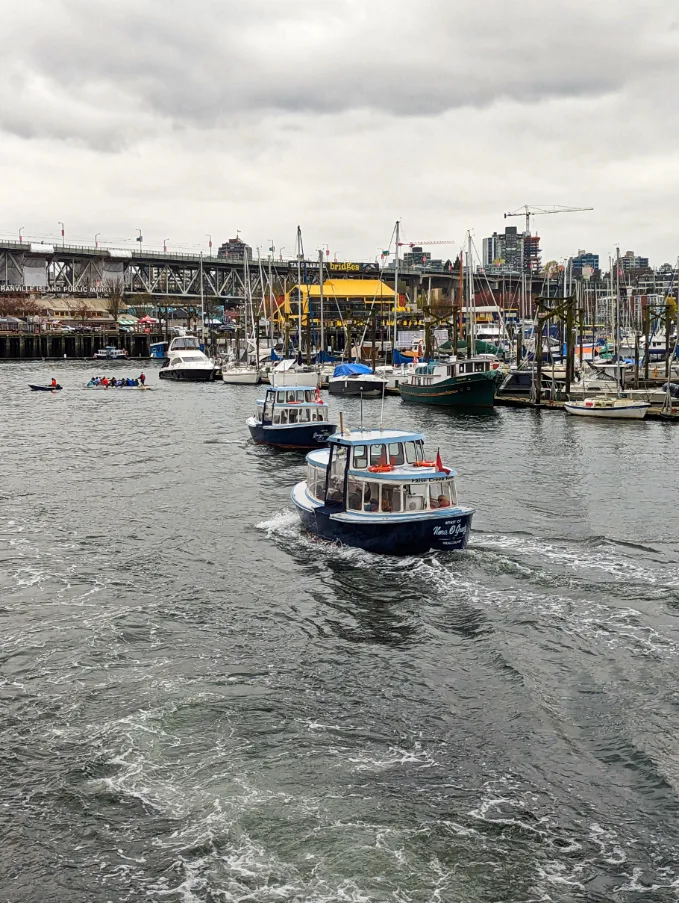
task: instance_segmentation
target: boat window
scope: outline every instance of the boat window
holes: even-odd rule
[[[183,363],[183,359],[180,357],[175,357],[172,363],[174,367],[175,366],[176,366],[182,363]]]
[[[313,402],[314,400],[314,392],[311,390],[306,390],[304,393],[305,401],[309,403]]]
[[[381,497],[381,511],[397,513],[403,511],[402,498],[402,485],[384,485],[383,483]]]
[[[301,413],[296,410],[288,410],[288,421],[291,425],[298,422],[298,413]]]
[[[282,424],[286,424],[289,422],[288,419],[288,411],[287,409],[283,409],[280,413],[280,423]]]
[[[486,366],[485,362],[478,362],[474,364],[474,368],[475,372],[479,372],[484,371],[486,370]]]
[[[383,464],[383,465],[387,463],[386,448],[384,444],[377,444],[369,446],[369,452],[370,464],[371,466]]]
[[[335,446],[332,450],[332,454],[326,501],[343,503],[344,499],[344,478],[347,460],[347,446]]]
[[[364,445],[358,445],[353,447],[353,453],[352,466],[356,469],[363,469],[367,468],[368,464],[367,447]]]
[[[280,424],[281,422],[281,412],[278,408],[274,412],[273,419],[273,423],[276,424]]]
[[[416,451],[416,444],[413,440],[405,443],[405,449],[406,461],[412,464],[417,460]]]
[[[426,509],[426,484],[406,484],[404,487],[403,508],[406,511],[418,511]]]
[[[293,402],[296,400],[295,397],[295,392],[293,391],[288,391],[286,396],[286,400],[289,404],[289,402]]]
[[[302,408],[299,413],[299,422],[303,422],[307,423],[310,419],[310,413],[311,413],[309,408]]]
[[[450,507],[451,502],[447,482],[432,481],[428,484],[429,490],[429,504],[431,509]]]
[[[364,485],[363,510],[371,512],[374,511],[379,511],[380,491],[380,484],[377,482],[366,482]]]
[[[304,402],[304,390],[301,390],[296,392],[296,400],[300,402]]]
[[[283,391],[278,391],[277,396],[277,401],[280,403],[285,403],[285,392]]]
[[[393,465],[403,465],[405,460],[404,456],[403,443],[390,443],[388,447],[389,455],[389,463]]]
[[[351,477],[348,481],[348,499],[347,506],[348,510],[361,511],[363,510],[363,492],[364,482]]]

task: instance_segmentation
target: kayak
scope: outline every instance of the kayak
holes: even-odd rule
[[[58,384],[54,387],[50,386],[46,386],[36,385],[29,384],[29,388],[33,391],[51,391],[60,390],[64,387]]]

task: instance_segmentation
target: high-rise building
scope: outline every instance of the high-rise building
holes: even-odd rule
[[[599,255],[582,250],[578,250],[578,254],[572,258],[572,273],[575,278],[581,278],[583,275],[583,268],[588,268],[592,271],[589,275],[597,277],[599,274]]]
[[[484,268],[509,274],[517,274],[535,272],[540,269],[540,237],[526,233],[519,233],[517,227],[506,227],[503,233],[494,233],[490,237],[483,239],[483,264]]]
[[[635,270],[644,270],[649,268],[649,258],[638,256],[632,251],[627,251],[621,258],[621,266],[624,272]]]
[[[244,261],[247,255],[248,262],[252,260],[252,248],[248,245],[237,236],[222,244],[218,249],[217,256],[221,258],[226,258],[231,261]]]

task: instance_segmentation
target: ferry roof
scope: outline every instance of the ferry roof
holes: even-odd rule
[[[348,446],[365,445],[412,441],[423,441],[425,437],[422,433],[406,432],[398,430],[358,430],[352,430],[345,434],[336,434],[328,438],[328,441],[335,444]]]
[[[311,386],[281,385],[272,385],[266,389],[267,393],[275,391],[280,391],[284,392],[291,391],[310,391],[315,392],[315,387]]]

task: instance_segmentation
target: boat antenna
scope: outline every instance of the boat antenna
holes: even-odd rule
[[[363,430],[363,391],[361,388],[360,395],[360,428],[362,432]]]
[[[380,431],[384,430],[383,429],[383,424],[384,402],[385,398],[386,380],[383,382],[382,389],[381,407],[380,416]]]

